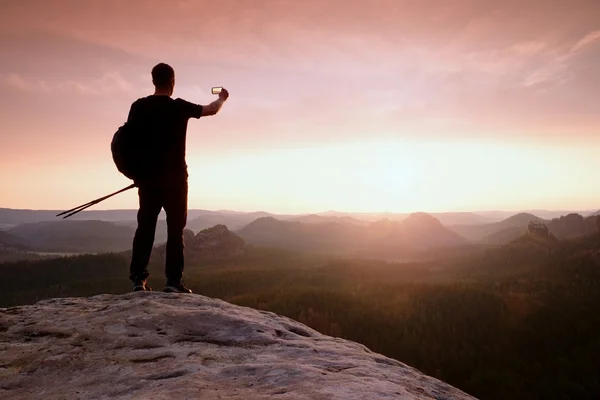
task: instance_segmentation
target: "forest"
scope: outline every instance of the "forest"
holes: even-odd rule
[[[325,334],[357,341],[375,351],[408,364],[427,374],[443,380],[481,399],[596,399],[600,397],[600,312],[600,260],[595,236],[553,243],[532,243],[525,239],[508,245],[449,255],[440,253],[437,259],[410,263],[388,262],[375,259],[321,255],[278,249],[249,247],[245,254],[208,260],[188,260],[185,271],[185,283],[196,293],[225,300],[240,305],[270,311],[293,318]],[[126,254],[106,254],[23,261],[0,264],[0,307],[30,304],[45,298],[129,292],[131,283],[127,280],[128,260]],[[159,291],[164,286],[162,261],[155,257],[150,266],[150,286]]]

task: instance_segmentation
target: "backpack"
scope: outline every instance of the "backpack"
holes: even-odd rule
[[[141,174],[144,169],[144,162],[143,147],[138,138],[140,138],[139,128],[130,123],[126,122],[116,131],[111,142],[111,150],[113,160],[119,172],[131,180],[135,181],[141,177]]]

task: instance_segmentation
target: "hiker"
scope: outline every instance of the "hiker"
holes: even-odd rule
[[[144,165],[143,175],[133,180],[138,189],[139,201],[139,209],[137,215],[137,227],[133,241],[132,256],[130,267],[130,278],[133,283],[133,291],[142,291],[151,290],[147,283],[149,273],[147,268],[154,242],[157,220],[162,207],[165,210],[168,234],[165,265],[166,284],[164,288],[164,292],[187,293],[193,292],[185,286],[183,281],[184,257],[183,231],[187,221],[188,176],[185,158],[186,148],[186,135],[188,119],[216,115],[229,97],[228,90],[222,89],[217,100],[205,106],[192,103],[179,98],[172,99],[175,82],[175,75],[172,67],[164,63],[160,63],[152,69],[151,75],[155,90],[154,94],[139,99],[132,104],[127,122],[142,125],[144,150],[149,154],[150,162]]]

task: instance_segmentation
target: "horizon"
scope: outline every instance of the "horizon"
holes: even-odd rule
[[[541,208],[527,209],[499,209],[479,210],[457,211],[424,211],[422,210],[403,212],[379,211],[375,212],[360,212],[332,210],[296,213],[281,213],[264,210],[253,210],[245,211],[241,210],[223,209],[188,208],[188,211],[204,211],[214,213],[231,213],[244,214],[263,213],[278,216],[283,215],[296,216],[305,216],[309,215],[326,216],[326,214],[339,214],[351,216],[362,215],[376,216],[381,215],[406,215],[422,213],[427,214],[471,214],[483,216],[483,214],[504,213],[514,213],[514,215],[522,213],[534,213],[538,212],[555,214],[560,213],[586,213],[585,217],[591,213],[599,212],[600,208],[578,209],[545,209]],[[120,211],[137,212],[137,208],[119,208],[111,209],[90,207],[82,211],[81,214],[93,212],[116,212]],[[0,210],[42,212],[61,212],[66,210],[58,209],[40,209],[20,208],[0,207]],[[164,217],[164,210],[161,210],[160,216]]]
[[[351,4],[342,0],[245,2],[226,0],[218,2],[173,0],[168,7],[155,0],[73,2],[65,0],[29,0],[5,4],[0,19],[0,45],[5,61],[0,67],[0,118],[3,122],[3,145],[0,149],[0,169],[11,172],[0,175],[0,208],[39,210],[67,210],[130,184],[116,169],[109,154],[112,135],[125,120],[132,102],[153,92],[149,71],[157,62],[167,62],[176,69],[175,96],[203,105],[212,102],[211,86],[225,86],[232,95],[218,115],[190,121],[188,130],[189,204],[191,210],[265,210],[273,214],[322,214],[334,209],[347,214],[492,212],[598,210],[600,191],[595,188],[596,171],[600,169],[600,115],[597,111],[600,77],[595,68],[600,58],[600,2],[594,0],[507,2],[457,0],[451,7],[442,1],[382,0],[375,5]],[[138,207],[135,189],[109,199],[88,211],[130,210]]]

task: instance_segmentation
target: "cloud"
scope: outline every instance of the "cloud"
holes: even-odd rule
[[[547,46],[545,42],[532,40],[530,41],[526,41],[517,43],[510,48],[514,52],[519,55],[526,56],[531,56],[539,53],[544,50]]]
[[[44,79],[26,78],[16,73],[7,74],[4,78],[4,83],[10,87],[21,91],[43,93],[58,93],[88,95],[106,95],[118,93],[132,93],[135,89],[133,85],[123,78],[119,72],[109,72],[97,79],[79,80],[69,80],[55,81],[51,82]]]
[[[571,46],[555,55],[549,62],[532,72],[525,80],[523,84],[526,86],[532,86],[552,81],[563,82],[571,78],[566,74],[573,64],[576,57],[594,43],[600,39],[600,29],[588,33],[578,40]]]
[[[193,101],[211,101],[210,86],[223,84],[233,93],[226,112],[236,116],[236,121],[214,120],[237,131],[253,116],[259,115],[262,131],[284,132],[292,124],[305,131],[335,129],[362,127],[406,126],[406,120],[414,124],[482,118],[519,124],[530,115],[568,114],[592,108],[573,98],[593,99],[591,92],[598,79],[592,76],[581,78],[594,54],[589,50],[598,43],[598,19],[600,4],[599,0],[508,0],[501,2],[489,0],[456,0],[450,4],[445,0],[378,0],[371,3],[342,0],[225,0],[218,1],[174,0],[166,8],[161,0],[107,0],[100,2],[54,0],[50,8],[45,0],[28,0],[9,4],[0,16],[0,47],[11,50],[0,68],[4,83],[17,90],[44,93],[66,93],[91,96],[151,89],[149,71],[153,62],[164,61],[173,65],[177,73],[176,94]],[[30,35],[15,42],[1,32],[20,32],[25,25]]]
[[[587,35],[586,35],[581,39],[572,47],[571,52],[575,52],[587,46],[600,39],[600,29],[588,33]]]
[[[12,73],[5,76],[4,81],[8,86],[15,88],[22,91],[31,92],[36,91],[42,89],[38,84],[27,80],[20,76],[19,74]]]

